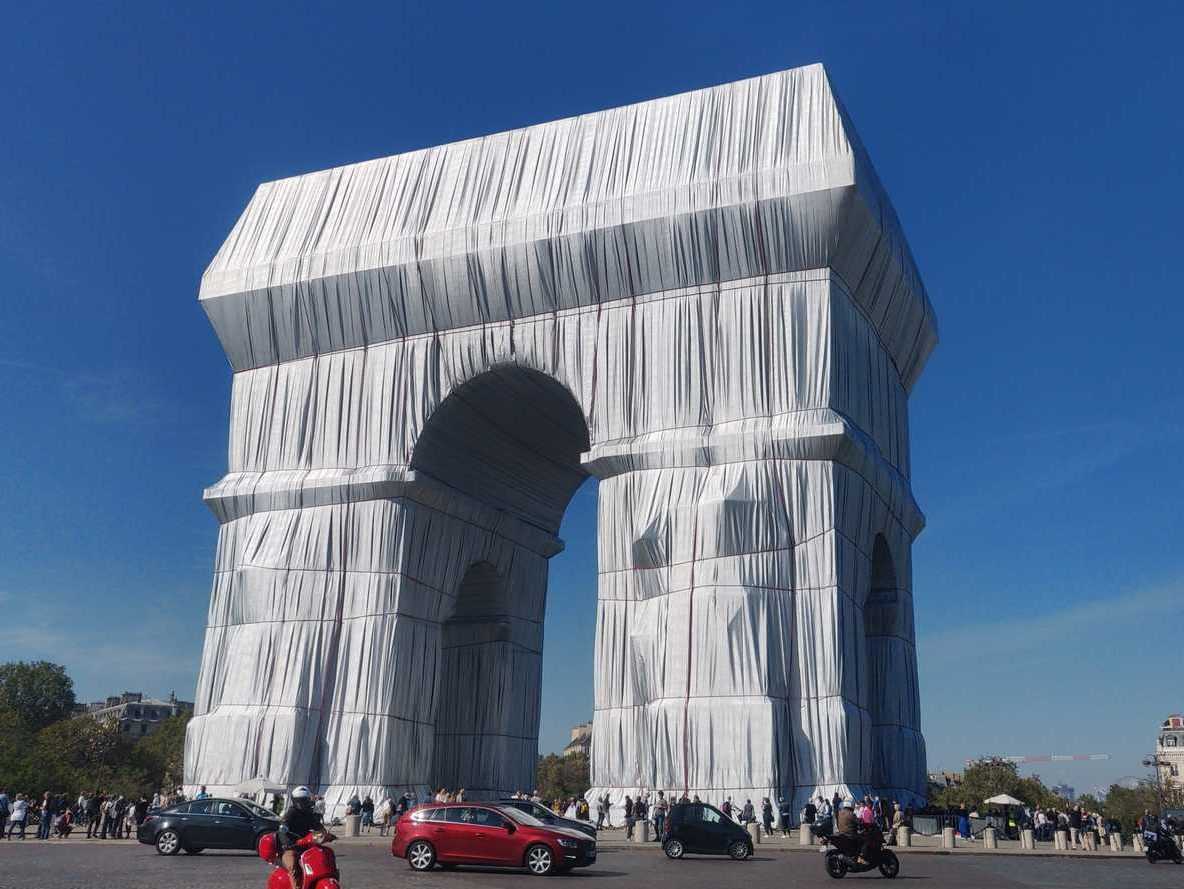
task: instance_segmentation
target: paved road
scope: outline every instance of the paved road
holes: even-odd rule
[[[199,856],[161,857],[151,847],[128,844],[24,842],[0,843],[0,889],[200,889],[206,885],[223,889],[263,889],[269,870],[263,862],[250,853],[206,852]],[[668,886],[680,889],[711,889],[741,885],[748,889],[770,889],[878,885],[884,882],[876,875],[850,875],[840,885],[826,876],[817,853],[766,853],[746,862],[704,858],[669,861],[657,851],[603,851],[597,865],[545,882],[554,889],[607,889],[643,886]],[[1150,889],[1184,884],[1184,867],[1167,864],[1148,865],[1144,860],[1095,860],[914,854],[903,853],[900,883],[933,889]],[[466,869],[417,875],[381,846],[338,844],[338,857],[345,889],[522,889],[536,879],[519,872]]]

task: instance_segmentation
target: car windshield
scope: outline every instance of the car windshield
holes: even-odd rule
[[[537,827],[546,826],[543,822],[536,818],[532,815],[512,806],[506,805],[497,807],[499,810],[518,823],[528,826]]]

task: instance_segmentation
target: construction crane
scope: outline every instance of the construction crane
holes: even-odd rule
[[[966,765],[970,766],[980,762],[992,760],[1002,760],[1021,765],[1037,763],[1055,763],[1085,761],[1106,761],[1111,758],[1110,754],[1096,753],[1094,754],[1046,754],[1024,755],[993,755],[966,760]]]

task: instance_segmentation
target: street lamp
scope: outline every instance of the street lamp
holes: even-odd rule
[[[1159,808],[1159,815],[1162,816],[1165,806],[1161,768],[1170,766],[1169,762],[1160,758],[1157,754],[1150,754],[1142,760],[1142,766],[1154,769],[1155,783]]]

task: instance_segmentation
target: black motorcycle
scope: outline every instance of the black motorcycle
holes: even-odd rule
[[[823,844],[826,870],[830,877],[841,880],[848,872],[861,874],[878,868],[882,877],[890,879],[897,877],[900,868],[899,860],[893,851],[884,847],[882,834],[877,828],[869,828],[866,832],[853,837],[841,834],[830,834],[828,822],[821,830],[815,829]],[[870,838],[871,848],[863,863],[858,860],[865,840]]]
[[[1150,864],[1160,860],[1170,860],[1177,864],[1184,863],[1184,858],[1179,847],[1169,832],[1162,830],[1157,832],[1153,831],[1144,831],[1145,856]]]

